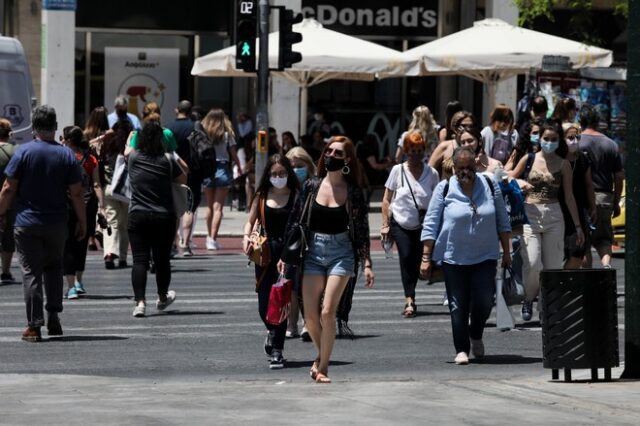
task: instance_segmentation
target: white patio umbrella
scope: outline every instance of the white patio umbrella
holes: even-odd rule
[[[301,89],[301,128],[301,132],[306,132],[306,122],[308,94],[308,87],[333,79],[372,81],[376,78],[395,76],[402,76],[409,67],[417,65],[417,59],[406,59],[401,52],[367,41],[324,28],[318,21],[311,19],[304,19],[300,24],[294,25],[294,31],[300,32],[303,36],[302,42],[295,44],[293,49],[301,53],[303,60],[282,72],[273,72],[299,85]],[[255,77],[256,73],[247,73],[235,68],[235,45],[195,59],[191,74],[197,76],[230,77]],[[269,33],[269,62],[271,68],[277,68],[279,32]],[[258,46],[255,52],[259,52]]]
[[[408,72],[409,75],[463,75],[487,84],[491,106],[495,101],[495,90],[498,81],[520,74],[528,73],[531,68],[541,68],[543,55],[567,56],[575,69],[589,67],[609,67],[612,62],[612,51],[547,34],[511,25],[501,20],[492,18],[475,22],[472,27],[403,52],[408,62],[419,60]]]

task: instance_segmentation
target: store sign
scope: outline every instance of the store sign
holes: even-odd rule
[[[46,10],[58,10],[71,11],[75,11],[77,7],[77,0],[43,0],[42,7]]]
[[[302,0],[302,12],[305,18],[314,18],[330,29],[352,35],[402,37],[438,37],[438,14],[439,0],[407,0],[397,1],[395,5],[391,2],[384,0],[353,0],[346,2],[342,0]]]
[[[128,98],[128,111],[141,118],[144,104],[153,101],[160,106],[163,122],[168,122],[174,118],[174,110],[178,102],[179,94],[179,49],[105,47],[105,72],[104,105],[112,105],[116,96],[123,94]]]

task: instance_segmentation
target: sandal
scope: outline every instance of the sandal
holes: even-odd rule
[[[313,363],[311,368],[309,372],[310,376],[312,380],[316,381],[317,376],[319,372],[318,369],[318,365],[320,361],[320,359],[318,358],[316,358]]]
[[[331,383],[331,379],[325,374],[321,372],[318,372],[316,376],[315,381],[318,384],[327,384]]]
[[[412,318],[416,317],[417,306],[413,303],[406,303],[404,309],[403,314],[404,318]]]

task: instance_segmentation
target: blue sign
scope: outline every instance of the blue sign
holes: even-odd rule
[[[77,7],[77,0],[43,0],[43,9],[48,10],[76,11]]]

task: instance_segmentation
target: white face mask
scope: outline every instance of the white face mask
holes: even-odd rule
[[[278,189],[282,189],[283,188],[287,185],[288,177],[270,177],[270,181],[273,186]]]

